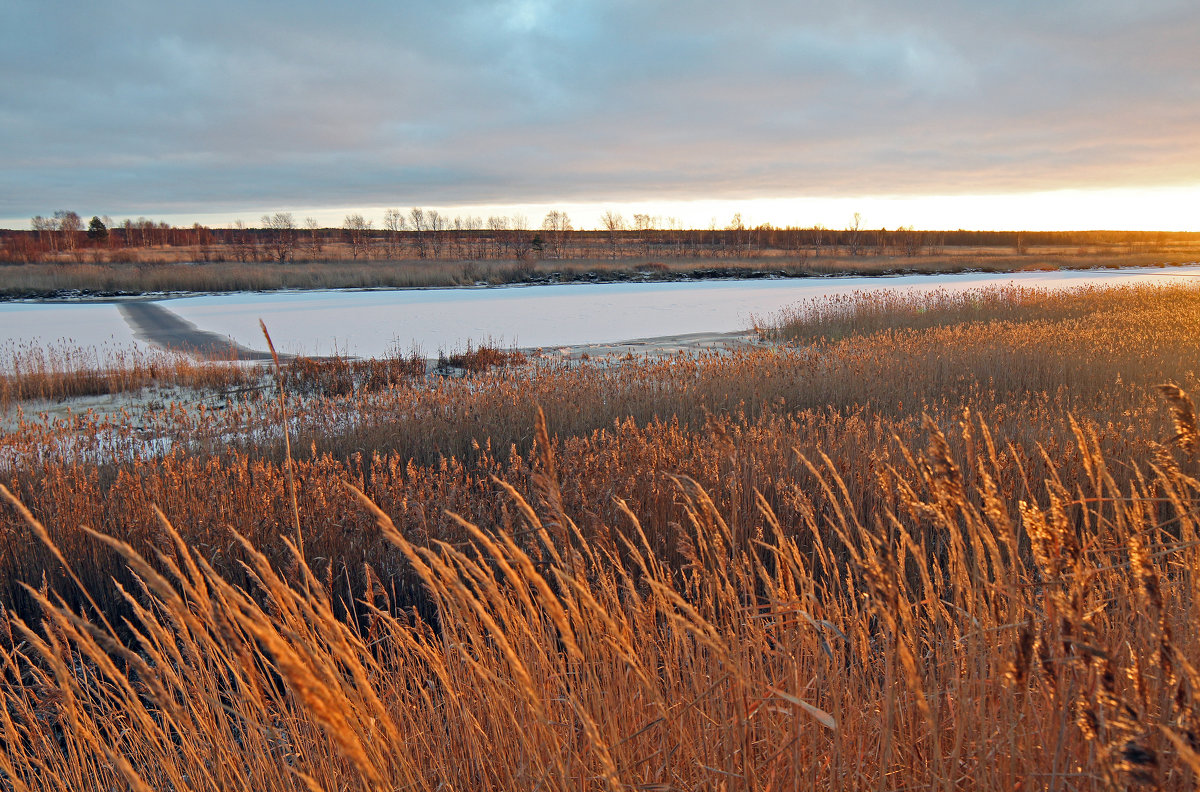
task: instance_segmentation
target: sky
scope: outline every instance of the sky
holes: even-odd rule
[[[282,210],[337,226],[351,212],[380,223],[384,209],[421,206],[452,215],[520,214],[536,226],[549,209],[566,210],[577,228],[597,227],[602,212],[645,213],[694,227],[725,226],[737,211],[751,224],[846,226],[857,211],[865,227],[1200,230],[1200,3],[1190,0],[750,0],[737,4],[704,0],[483,0],[207,1],[115,0],[108,2],[3,0],[0,23],[0,227],[29,228],[30,217],[60,211],[222,226]]]

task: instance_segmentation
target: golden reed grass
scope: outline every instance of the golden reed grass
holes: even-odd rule
[[[1195,386],[1200,292],[1185,288],[1082,293],[1067,317],[961,321],[814,341],[804,347],[656,363],[492,371],[467,380],[399,385],[389,391],[294,399],[297,496],[306,552],[289,539],[292,514],[275,438],[218,447],[214,439],[274,415],[262,403],[227,416],[165,418],[158,427],[174,441],[210,429],[215,442],[157,457],[72,457],[68,442],[38,463],[16,437],[7,489],[30,510],[11,512],[0,536],[9,632],[1,642],[0,779],[14,789],[612,789],[946,788],[1027,789],[1193,788],[1199,767],[1195,708],[1198,569]],[[103,429],[75,424],[41,431],[75,436],[75,449],[95,450]],[[361,406],[352,425],[335,418]]]
[[[90,533],[136,574],[137,588],[119,590],[132,616],[120,631],[60,603],[52,592],[28,589],[41,608],[40,628],[14,615],[0,657],[5,679],[0,774],[12,789],[781,788],[1120,788],[1133,783],[1166,789],[1192,788],[1196,746],[1194,593],[1200,581],[1195,504],[1200,488],[1164,446],[1158,468],[1128,489],[1119,486],[1087,429],[1075,429],[1092,478],[1073,492],[1048,479],[1037,502],[1008,503],[993,485],[1004,463],[987,427],[966,419],[959,428],[973,449],[965,460],[951,457],[945,439],[931,427],[929,446],[880,471],[879,483],[897,504],[868,514],[854,507],[846,480],[825,460],[802,460],[815,477],[807,518],[787,526],[758,498],[767,530],[746,535],[691,478],[675,478],[685,521],[667,530],[682,560],[666,562],[633,512],[606,534],[589,537],[543,493],[539,507],[508,486],[496,489],[513,518],[489,529],[461,521],[471,540],[458,546],[405,535],[361,490],[350,491],[429,597],[428,616],[400,608],[372,571],[355,620],[338,613],[339,586],[306,563],[293,543],[283,569],[236,535],[252,585],[233,585],[159,513],[164,543],[149,560],[116,538]]]
[[[44,347],[10,342],[0,349],[0,414],[18,405],[28,406],[31,401],[54,402],[80,397],[137,392],[152,387],[184,387],[204,391],[218,391],[247,386],[257,379],[255,371],[250,367],[195,360],[185,354],[154,349],[145,350],[108,346],[84,348],[64,343]]]

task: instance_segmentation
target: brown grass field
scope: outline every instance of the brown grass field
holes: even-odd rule
[[[1200,430],[1192,401],[1200,358],[1200,287],[1186,285],[1045,292],[1011,288],[900,299],[865,293],[761,321],[775,345],[725,354],[574,364],[510,360],[457,378],[421,377],[403,360],[379,362],[380,375],[331,360],[282,365],[283,389],[241,388],[215,408],[178,405],[128,416],[28,420],[0,437],[0,477],[8,503],[0,525],[0,787],[16,790],[787,789],[1193,789],[1200,777],[1200,533]],[[182,363],[144,375],[145,381],[230,392],[218,375],[192,375]],[[35,373],[9,376],[13,404],[34,391]],[[119,361],[104,376],[121,382]]]
[[[603,246],[587,247],[561,258],[465,258],[448,254],[442,259],[392,258],[350,259],[342,243],[329,243],[320,257],[311,259],[298,252],[297,259],[284,262],[214,256],[212,250],[188,246],[121,249],[120,256],[101,249],[85,257],[60,254],[38,263],[0,264],[0,298],[21,298],[81,293],[98,295],[343,288],[421,288],[528,283],[629,281],[778,276],[881,275],[908,273],[1007,272],[1157,266],[1200,262],[1200,242],[1193,240],[1152,245],[1100,244],[1031,246],[1019,254],[1011,248],[975,245],[949,246],[906,256],[891,250],[875,255],[851,255],[844,250],[756,250],[738,253],[656,254],[630,243],[611,259]]]

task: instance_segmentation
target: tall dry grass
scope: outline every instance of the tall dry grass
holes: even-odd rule
[[[0,772],[11,789],[754,789],[797,788],[864,789],[1193,788],[1200,766],[1197,751],[1195,595],[1200,563],[1195,504],[1200,484],[1183,470],[1198,444],[1190,401],[1176,391],[1181,453],[1160,447],[1158,465],[1124,488],[1089,430],[1074,428],[1090,479],[1071,491],[1054,474],[1018,503],[997,485],[1006,463],[988,428],[969,418],[959,426],[971,452],[955,458],[944,435],[931,427],[927,449],[900,449],[903,462],[881,468],[873,485],[888,505],[865,512],[856,506],[851,485],[828,460],[800,460],[814,478],[799,520],[785,522],[756,494],[765,531],[731,521],[692,478],[672,481],[685,521],[671,526],[644,523],[620,501],[622,521],[588,538],[565,510],[545,427],[539,427],[540,471],[527,498],[503,483],[492,496],[509,503],[509,520],[486,528],[459,521],[468,540],[454,545],[406,535],[366,495],[350,490],[432,603],[427,616],[403,610],[368,566],[357,621],[342,616],[346,584],[321,575],[291,542],[282,568],[237,536],[251,583],[234,586],[159,513],[163,543],[151,561],[120,540],[94,533],[87,540],[114,552],[137,575],[137,587],[121,593],[133,615],[122,631],[61,605],[51,591],[30,590],[43,610],[40,628],[13,617],[9,645],[0,650],[5,680]],[[653,534],[667,534],[680,559],[672,564],[653,548]]]
[[[959,446],[952,428],[968,408],[1015,449],[1007,485],[1018,486],[1017,466],[1039,480],[1045,473],[1040,444],[1069,476],[1083,476],[1068,418],[1093,423],[1105,454],[1142,463],[1151,460],[1150,442],[1168,430],[1152,387],[1171,380],[1194,392],[1200,333],[1197,290],[1182,286],[1078,293],[1086,316],[1054,320],[981,322],[859,335],[800,346],[670,359],[570,366],[539,360],[527,368],[495,369],[463,379],[399,379],[378,389],[313,386],[312,393],[290,393],[287,407],[311,549],[338,568],[374,561],[379,546],[363,538],[363,520],[349,513],[340,482],[350,480],[381,502],[409,531],[456,540],[461,532],[443,512],[447,507],[485,524],[501,518],[501,508],[487,495],[494,475],[524,487],[535,470],[529,454],[536,407],[541,404],[563,450],[564,495],[587,529],[614,518],[610,496],[620,495],[663,524],[680,518],[667,472],[686,472],[711,490],[722,509],[761,525],[749,493],[758,487],[785,518],[794,511],[792,490],[808,484],[792,450],[827,454],[849,475],[863,478],[861,507],[871,506],[865,485],[881,463],[894,457],[889,438],[919,443],[926,414]],[[223,573],[240,574],[224,531],[231,526],[271,553],[279,553],[274,526],[286,515],[280,408],[272,391],[236,393],[217,406],[185,409],[177,405],[131,418],[82,414],[48,422],[32,421],[0,437],[0,464],[6,483],[51,525],[86,524],[141,545],[157,536],[151,503],[191,517],[190,534],[209,546]],[[54,564],[37,550],[0,554],[0,599],[24,603],[17,580],[58,582]],[[62,540],[85,558],[87,579],[106,580],[111,559],[71,545],[77,537]],[[728,450],[734,440],[747,451],[740,460]]]
[[[753,321],[773,341],[789,343],[809,343],[824,338],[836,340],[851,335],[865,336],[882,331],[917,330],[981,322],[987,323],[1008,322],[1058,322],[1096,314],[1099,300],[1108,300],[1112,293],[1109,286],[1093,285],[1057,290],[1008,284],[959,290],[944,288],[933,290],[877,289],[817,297],[792,305],[769,317],[757,318]]]
[[[1081,291],[1007,312],[959,317],[956,303],[924,305],[945,319],[915,328],[903,303],[873,331],[804,331],[805,345],[662,361],[495,369],[459,380],[403,380],[381,389],[288,396],[303,554],[294,537],[274,393],[201,416],[177,410],[146,417],[137,432],[116,422],[31,424],[5,437],[6,485],[44,527],[46,542],[34,542],[27,518],[9,511],[0,532],[1,599],[15,620],[5,652],[0,772],[14,788],[636,788],[1109,789],[1137,782],[1177,790],[1194,785],[1195,734],[1197,427],[1191,400],[1200,350],[1200,289],[1181,287]],[[171,451],[147,457],[148,436],[169,439]]]
[[[17,405],[35,401],[63,401],[78,397],[136,392],[153,386],[182,387],[203,391],[223,390],[250,385],[259,377],[253,367],[201,361],[182,353],[155,349],[140,349],[113,346],[85,347],[64,343],[45,346],[10,342],[0,348],[0,414]]]

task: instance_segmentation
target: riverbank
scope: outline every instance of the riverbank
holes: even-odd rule
[[[1045,249],[1022,254],[987,248],[965,248],[942,253],[913,256],[783,255],[751,257],[571,259],[465,261],[451,260],[256,262],[95,263],[91,262],[0,265],[0,300],[47,299],[75,300],[182,294],[328,289],[405,289],[596,283],[698,282],[711,280],[815,278],[845,276],[878,277],[925,274],[994,273],[1177,266],[1200,261],[1200,246],[1137,251]]]

